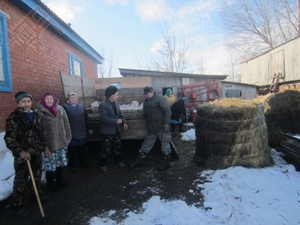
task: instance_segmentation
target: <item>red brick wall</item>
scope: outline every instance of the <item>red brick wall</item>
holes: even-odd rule
[[[84,76],[93,79],[97,78],[97,64],[87,56],[78,50],[60,37],[60,35],[55,34],[45,27],[43,27],[29,15],[27,15],[18,8],[8,1],[1,0],[0,9],[11,17],[7,19],[8,39],[9,43],[10,65],[13,84],[13,93],[0,92],[0,100],[1,104],[0,117],[0,132],[5,131],[5,121],[8,115],[15,109],[16,105],[14,99],[14,95],[19,91],[26,91],[32,94],[33,98],[33,108],[36,108],[36,104],[40,99],[43,93],[47,91],[53,92],[63,105],[64,99],[59,72],[69,73],[68,53],[75,55],[81,59],[83,63]]]

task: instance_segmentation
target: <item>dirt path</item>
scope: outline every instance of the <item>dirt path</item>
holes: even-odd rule
[[[97,145],[91,145],[88,154],[89,161],[93,167],[88,169],[82,168],[76,173],[72,173],[67,170],[65,175],[70,184],[67,188],[62,188],[56,193],[49,193],[51,201],[43,204],[46,220],[43,224],[61,225],[76,224],[87,224],[88,220],[95,216],[100,216],[104,217],[104,213],[112,210],[116,211],[114,219],[120,221],[126,217],[126,213],[130,211],[140,211],[143,203],[147,201],[153,196],[159,195],[161,198],[169,200],[180,199],[184,200],[190,205],[192,204],[200,206],[202,197],[200,191],[190,194],[189,190],[197,185],[194,181],[198,178],[197,174],[201,172],[201,168],[192,161],[195,149],[195,141],[183,141],[178,137],[173,139],[180,156],[179,161],[172,161],[171,168],[166,171],[160,172],[156,170],[158,164],[161,157],[160,150],[160,144],[156,144],[147,160],[147,166],[133,169],[129,167],[122,169],[115,166],[109,161],[108,173],[104,174],[98,171],[98,154]],[[13,215],[11,207],[7,203],[6,208],[2,208],[0,215],[1,219],[0,224],[40,224],[41,218],[37,203],[29,203],[28,208],[33,214],[27,219],[18,219]],[[138,150],[141,145],[142,141],[124,141],[124,163],[127,165],[137,157]]]

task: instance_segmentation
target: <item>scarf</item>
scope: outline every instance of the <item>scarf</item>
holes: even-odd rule
[[[56,101],[56,98],[53,93],[49,92],[47,92],[42,95],[41,104],[52,113],[54,117],[57,117]],[[45,100],[46,96],[49,96],[50,95],[52,96],[54,100],[53,105],[49,107],[49,105],[48,107]]]

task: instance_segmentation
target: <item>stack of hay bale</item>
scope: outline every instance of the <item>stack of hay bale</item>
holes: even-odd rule
[[[265,100],[264,104],[264,108],[269,137],[269,146],[274,147],[279,146],[284,137],[281,132],[285,133],[300,134],[300,92],[297,90],[285,90],[285,91],[272,94]]]
[[[195,122],[196,136],[196,151],[194,157],[195,161],[203,167],[211,169],[220,169],[227,168],[231,166],[260,167],[264,167],[272,165],[273,161],[270,155],[270,149],[268,145],[268,138],[267,127],[265,122],[264,109],[263,105],[254,101],[237,99],[230,98],[212,102],[197,108],[197,118]]]

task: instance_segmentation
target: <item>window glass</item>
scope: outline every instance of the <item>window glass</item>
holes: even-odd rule
[[[10,68],[10,62],[8,48],[8,42],[6,24],[6,19],[5,15],[0,12],[0,91],[9,92],[13,91],[12,90],[12,84]]]
[[[82,76],[83,76],[83,71],[82,60],[78,57],[70,53],[69,54],[69,73],[73,75]]]
[[[81,63],[75,60],[74,61],[74,75],[82,76],[81,75]]]

